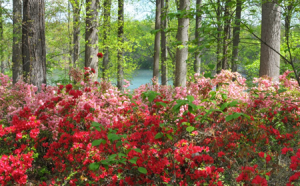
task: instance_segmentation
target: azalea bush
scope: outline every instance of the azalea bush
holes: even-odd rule
[[[194,80],[187,83],[187,87],[162,86],[155,82],[140,87],[132,92],[126,89],[129,85],[127,81],[124,92],[119,91],[108,82],[91,82],[95,69],[85,68],[85,72],[71,72],[78,83],[65,85],[59,84],[55,87],[43,86],[40,92],[33,86],[20,81],[14,87],[7,76],[0,74],[0,123],[0,185],[8,185],[16,183],[23,185],[29,181],[44,185],[241,185],[298,185],[300,176],[299,119],[299,88],[296,81],[290,78],[288,71],[281,75],[279,83],[273,83],[269,78],[259,78],[252,80],[256,87],[248,87],[240,74],[227,71],[223,71],[212,79],[195,74]]]

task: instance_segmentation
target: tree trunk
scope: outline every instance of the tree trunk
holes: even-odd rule
[[[85,48],[85,67],[95,68],[95,72],[93,80],[96,81],[98,76],[98,59],[97,55],[98,51],[98,14],[97,10],[98,6],[98,0],[86,0],[86,32],[85,39],[86,43]]]
[[[179,10],[181,11],[185,11],[185,15],[178,18],[178,26],[177,37],[177,41],[181,42],[182,47],[176,49],[176,69],[175,86],[177,87],[181,86],[185,88],[186,84],[187,66],[186,61],[188,57],[188,45],[187,47],[188,37],[189,19],[187,15],[189,10],[190,10],[190,1],[188,0],[180,0]]]
[[[220,0],[218,0],[217,3],[217,10],[216,14],[217,18],[217,48],[216,52],[217,60],[217,74],[219,74],[220,73],[222,68],[221,53],[221,34],[222,30],[221,19],[221,13],[222,15],[221,8],[221,4]]]
[[[238,52],[239,52],[238,47],[240,40],[240,24],[242,8],[242,0],[237,0],[236,9],[235,24],[233,30],[233,48],[232,53],[231,68],[232,72],[236,72],[237,70]]]
[[[293,11],[295,7],[295,6],[291,1],[287,6],[285,10],[285,19],[284,17],[285,23],[284,25],[285,29],[285,41],[288,47],[288,50],[290,50],[290,45],[289,40],[291,19],[292,17]],[[292,56],[289,56],[290,59],[288,60],[293,61]]]
[[[4,59],[3,52],[4,54],[3,49],[4,51],[3,43],[4,45],[3,40],[3,8],[1,0],[0,3],[0,38],[1,42],[0,45],[1,43],[0,48],[0,53],[1,69],[1,73],[4,74],[5,70],[4,60],[2,59]]]
[[[161,58],[161,84],[163,85],[167,85],[167,63],[166,65],[167,57],[167,35],[165,31],[163,30],[166,29],[168,27],[167,22],[168,3],[168,0],[161,0],[161,6],[162,12],[161,21],[162,25],[161,38],[161,53],[162,51]]]
[[[230,22],[231,18],[230,17],[229,6],[230,0],[226,0],[225,3],[224,20],[224,24],[223,47],[222,69],[228,69],[228,43],[230,36]]]
[[[22,4],[21,0],[13,0],[13,41],[12,60],[13,80],[13,84],[14,84],[22,78],[23,69],[22,60]]]
[[[69,44],[68,48],[69,52],[69,72],[70,72],[72,65],[72,57],[73,53],[72,48],[72,35],[70,30],[71,14],[71,3],[72,2],[68,1],[68,28]],[[71,76],[69,73],[69,81],[71,81]]]
[[[162,0],[156,0],[156,8],[155,25],[155,30],[157,31],[155,35],[154,48],[154,54],[153,71],[153,78],[155,77],[157,80],[159,76],[159,65],[160,47],[160,42],[161,32],[156,30],[159,30],[161,27],[161,1],[164,1]]]
[[[280,21],[280,6],[277,5],[276,2],[264,2],[262,6],[262,10],[261,41],[262,39],[261,48],[260,65],[260,69],[259,73],[260,77],[265,76],[265,75],[270,77],[275,81],[279,81],[280,65],[280,57],[275,51],[270,48],[271,47],[277,51],[280,52],[280,30],[281,26]]]
[[[45,7],[44,0],[23,0],[23,25],[22,30],[23,34],[22,41],[23,66],[23,70],[25,74],[25,81],[38,87],[40,91],[42,83],[46,84],[46,61],[45,38]]]
[[[80,13],[81,5],[80,0],[74,0],[70,2],[72,2],[73,12],[73,51],[73,67],[76,67],[76,63],[78,62],[80,51]]]
[[[110,29],[111,4],[111,0],[105,0],[104,3],[104,38],[103,37],[104,54],[102,68],[102,78],[106,81],[108,81],[108,73],[107,75],[109,60],[109,49],[107,45],[109,44],[108,35],[109,37]]]
[[[196,20],[195,33],[195,37],[196,43],[199,50],[200,44],[201,46],[201,39],[199,30],[201,27],[201,17],[200,13],[202,0],[196,0]],[[201,51],[199,51],[197,50],[195,54],[194,68],[194,72],[200,74],[201,66]]]
[[[123,46],[124,38],[123,39],[124,31],[124,0],[118,0],[118,42],[119,42],[121,46]],[[123,66],[123,47],[120,47],[119,51],[118,49],[118,56],[117,54],[118,60],[118,65],[117,82],[117,86],[120,91],[123,91],[123,81],[124,77]]]

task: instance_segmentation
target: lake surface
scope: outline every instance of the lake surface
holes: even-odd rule
[[[133,75],[131,81],[130,79],[130,84],[129,89],[133,90],[144,84],[151,83],[152,83],[151,79],[152,79],[153,72],[150,68],[150,70],[144,69],[138,69],[140,70],[136,70]],[[63,79],[65,77],[67,78],[69,76],[65,76],[64,73],[63,71],[54,70],[53,74],[51,75],[47,75],[48,82],[51,85],[56,85],[55,81]],[[112,84],[116,86],[116,80],[114,80],[113,79]],[[168,81],[168,85],[173,85],[173,83],[172,81]],[[159,76],[159,82],[161,85],[161,79]]]
[[[152,80],[153,72],[152,70],[143,70],[139,69],[141,70],[136,70],[131,81],[129,82],[132,84],[128,87],[132,90],[135,89],[144,84],[151,83],[152,83],[151,78]],[[172,81],[168,81],[168,85],[173,85],[173,83]],[[161,79],[159,76],[159,82],[161,85]]]

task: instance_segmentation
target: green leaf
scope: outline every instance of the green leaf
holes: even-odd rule
[[[92,142],[92,146],[97,146],[101,144],[101,143],[106,144],[106,140],[102,139],[97,139],[99,140],[95,140]]]
[[[233,115],[228,115],[228,117],[227,115],[225,119],[226,121],[227,122],[233,119]]]
[[[116,147],[118,147],[122,145],[122,141],[118,141],[116,144]]]
[[[186,128],[186,131],[190,132],[194,131],[195,128],[191,126],[190,126]]]
[[[162,102],[156,102],[156,103],[157,106],[162,105],[160,106],[166,107],[166,103]]]
[[[231,120],[235,119],[241,116],[242,114],[243,116],[243,113],[239,113],[235,112],[234,114],[230,115],[228,115],[225,119],[227,122]]]
[[[133,157],[133,158],[128,161],[132,163],[135,164],[136,164],[138,157]]]
[[[188,95],[187,98],[190,103],[194,101],[194,97],[190,95]]]
[[[107,135],[107,138],[112,141],[119,140],[120,138],[120,136],[116,134],[112,133],[111,135],[111,133]]]
[[[101,128],[96,126],[95,128],[97,131],[101,131]]]
[[[154,91],[147,91],[149,92],[145,92],[144,94],[147,98],[148,96],[148,100],[150,103],[155,99],[157,95],[161,95],[160,94]]]
[[[117,154],[113,154],[109,156],[108,159],[110,160],[114,160],[117,156]]]
[[[137,152],[142,153],[142,150],[138,148],[134,148],[136,149],[132,149]]]
[[[231,107],[235,107],[238,103],[237,101],[231,101],[233,102],[229,103],[230,108]]]
[[[158,139],[163,137],[163,134],[160,132],[155,135],[155,139]]]
[[[244,114],[242,113],[237,113],[237,112],[233,114],[233,118],[235,119],[241,116],[242,115]]]
[[[211,78],[212,77],[211,72],[207,72],[209,73],[205,73],[204,76],[206,78]]]
[[[140,172],[144,174],[147,174],[147,170],[143,167],[139,167],[138,170]]]
[[[100,127],[101,125],[100,124],[96,122],[92,122],[91,126],[92,124],[92,127]]]
[[[216,65],[211,64],[207,66],[210,68],[208,69],[214,70],[215,66]]]
[[[123,153],[118,153],[119,158],[123,157],[127,157],[128,156]]]
[[[228,104],[229,103],[223,103],[220,108],[220,110],[222,110],[223,111],[226,107],[227,109]]]
[[[107,165],[112,164],[107,160],[102,160],[100,163],[103,165]]]
[[[95,170],[99,169],[100,164],[97,162],[93,162],[95,163],[91,163],[89,166],[89,169],[93,171],[97,171]]]
[[[288,90],[283,88],[281,89],[279,89],[278,92],[279,94]]]
[[[169,134],[166,134],[167,138],[171,140],[174,138]]]
[[[222,99],[225,100],[227,99],[227,95],[226,94],[222,94]]]

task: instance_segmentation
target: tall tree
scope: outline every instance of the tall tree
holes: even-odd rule
[[[230,25],[231,21],[230,12],[230,4],[233,2],[230,0],[225,0],[224,17],[224,23],[223,40],[223,48],[222,65],[222,69],[228,69],[228,50],[229,44],[228,46],[230,35]]]
[[[109,37],[110,30],[110,26],[111,8],[111,0],[104,0],[104,27],[103,42],[104,50],[104,54],[102,68],[102,78],[107,81],[108,81],[108,73],[107,75],[109,60],[109,49],[107,45],[109,44],[108,35]]]
[[[3,41],[3,9],[4,7],[2,5],[2,1],[0,1],[0,40]],[[3,57],[4,57],[3,54],[4,53],[3,50],[4,49],[3,44],[5,44],[1,42],[0,45],[0,55],[1,69],[1,73],[4,73],[5,69]]]
[[[231,67],[232,72],[236,72],[237,70],[238,52],[239,51],[238,48],[240,40],[240,23],[241,19],[242,5],[242,0],[237,0],[236,5],[236,10],[235,21],[233,31],[233,48],[232,52]]]
[[[122,46],[123,46],[124,40],[124,0],[118,0],[118,43]],[[123,66],[123,47],[120,47],[118,51],[117,59],[118,61],[118,66],[117,81],[117,85],[118,89],[122,91],[123,89],[123,81],[124,77]]]
[[[69,44],[68,48],[69,52],[69,70],[70,72],[72,65],[73,67],[72,62],[72,57],[73,53],[72,44],[72,35],[70,27],[71,19],[71,3],[72,2],[68,1],[68,18],[67,16],[68,22],[68,28]],[[69,80],[71,80],[71,75],[69,75]]]
[[[23,32],[22,41],[23,67],[25,77],[25,81],[36,86],[40,89],[42,84],[46,84],[46,60],[45,37],[45,7],[44,0],[23,0],[23,21],[22,34]]]
[[[80,16],[81,4],[81,0],[70,0],[72,5],[73,11],[73,51],[73,67],[76,67],[76,64],[79,58],[80,50]]]
[[[201,39],[199,30],[201,27],[201,6],[202,0],[196,0],[196,18],[195,35],[196,44],[198,47],[198,49],[199,50],[201,43]],[[202,52],[198,51],[195,54],[194,68],[194,72],[200,74],[201,62],[201,53]]]
[[[190,1],[188,0],[180,0],[179,5],[180,16],[178,19],[177,41],[181,42],[181,46],[178,46],[176,50],[176,67],[175,82],[175,86],[177,87],[181,86],[185,88],[186,84],[187,66],[186,61],[188,57],[188,49],[187,45],[188,39],[188,34],[189,22],[188,13],[190,9]]]
[[[158,78],[159,76],[159,64],[160,48],[160,44],[161,32],[159,30],[161,27],[161,1],[164,1],[162,0],[156,0],[156,8],[155,25],[155,34],[154,49],[154,53],[153,70],[153,77]]]
[[[216,16],[217,22],[217,39],[216,37],[217,43],[216,55],[217,57],[217,73],[220,73],[222,68],[221,53],[221,44],[222,36],[221,38],[222,27],[221,18],[222,14],[222,10],[221,1],[219,0],[217,0]]]
[[[165,28],[166,30],[168,26],[167,24],[168,20],[167,21],[168,5],[168,0],[161,0],[161,8],[162,12],[161,21],[161,42],[161,84],[163,85],[167,85],[167,63],[166,65],[167,57],[167,33],[165,32]]]
[[[280,52],[280,31],[281,27],[280,18],[281,11],[280,6],[277,5],[275,0],[273,1],[268,0],[263,2],[262,7],[262,11],[261,34],[261,41],[262,39],[261,46],[260,66],[259,77],[265,76],[265,75],[270,77],[275,81],[279,81],[280,65],[280,55],[274,51]]]
[[[85,48],[85,67],[90,67],[95,69],[95,73],[94,80],[97,80],[98,74],[98,59],[97,55],[98,51],[98,10],[97,12],[98,6],[98,0],[86,0],[86,32],[85,39],[86,43]]]

